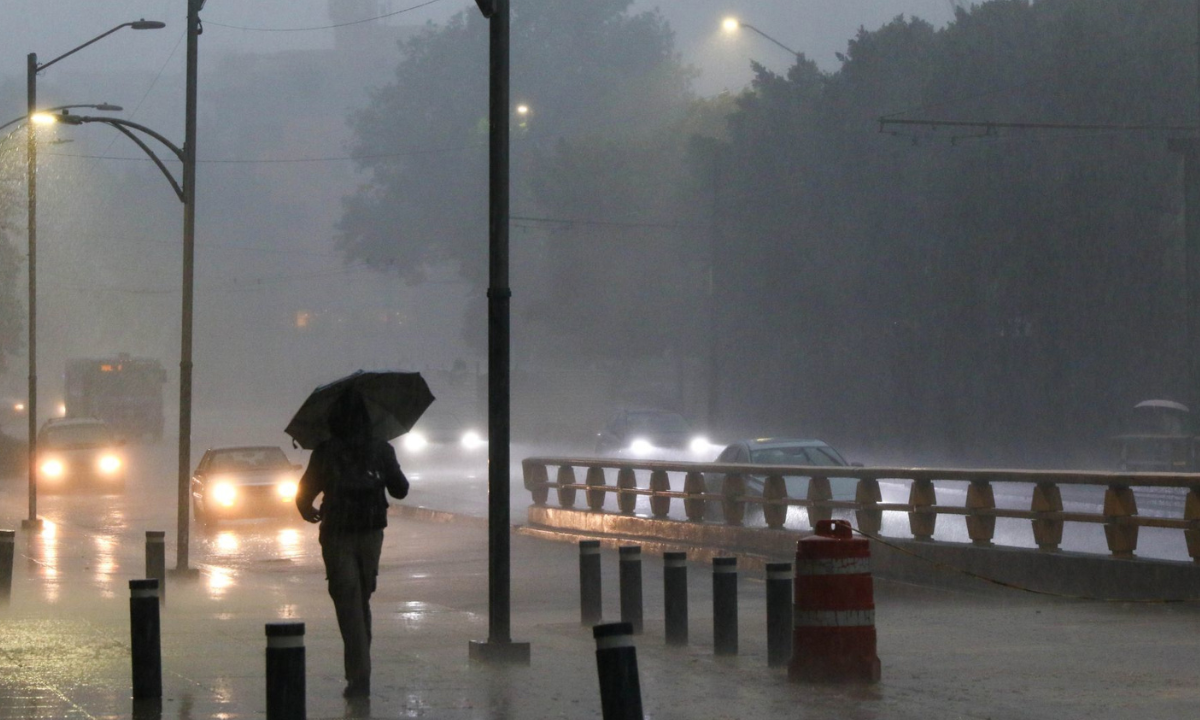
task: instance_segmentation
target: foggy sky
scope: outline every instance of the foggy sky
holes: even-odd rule
[[[811,57],[828,70],[835,66],[834,52],[841,50],[860,25],[872,30],[900,13],[919,16],[939,25],[950,17],[951,0],[636,0],[636,10],[659,8],[677,32],[677,41],[686,61],[703,71],[697,89],[706,93],[739,88],[749,79],[749,59],[782,69],[790,63],[785,51],[754,35],[736,38],[722,36],[717,30],[720,19],[733,14],[770,34],[784,44]],[[163,71],[168,75],[182,75],[185,0],[107,0],[101,4],[90,0],[6,0],[4,18],[0,25],[0,77],[23,78],[27,54],[35,51],[44,62],[119,24],[142,18],[165,21],[168,25],[164,30],[135,32],[125,29],[63,62],[78,70],[82,66]],[[221,53],[332,47],[332,30],[262,31],[329,26],[328,0],[256,0],[252,3],[211,0],[201,14],[207,25],[202,41],[201,63],[210,67]],[[473,6],[472,0],[440,0],[431,5],[381,21],[397,25],[440,23],[463,8]],[[368,0],[390,13],[420,4],[423,0]],[[23,108],[13,108],[5,117],[18,115]],[[224,24],[261,30],[233,29]]]

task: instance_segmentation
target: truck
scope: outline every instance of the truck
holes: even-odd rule
[[[156,441],[162,438],[164,422],[163,401],[163,387],[166,381],[166,371],[157,359],[135,357],[122,353],[114,357],[72,359],[67,362],[65,376],[65,416],[70,417],[91,417],[103,420],[122,436],[131,439],[145,437]]]

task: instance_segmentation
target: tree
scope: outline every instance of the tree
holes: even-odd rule
[[[629,14],[630,0],[519,0],[513,3],[512,98],[529,111],[514,118],[512,146],[513,215],[590,220],[658,216],[655,200],[634,199],[624,183],[625,172],[650,173],[661,152],[664,128],[679,127],[688,105],[691,75],[673,50],[673,35],[658,13]],[[346,201],[337,244],[348,258],[365,260],[410,282],[420,282],[432,268],[451,264],[468,281],[481,287],[486,277],[487,147],[487,23],[473,11],[458,14],[445,27],[432,27],[406,44],[393,82],[375,93],[370,104],[352,119],[356,139],[352,150],[370,179]],[[514,238],[514,273],[528,272],[545,249],[551,256],[548,265],[589,276],[588,290],[603,284],[630,241],[614,239],[594,225],[573,227],[544,222]],[[557,290],[529,300],[540,308],[518,315],[569,324],[571,320],[543,312],[563,297]],[[611,252],[602,267],[586,262],[587,252],[605,252]],[[589,308],[605,307],[604,298],[587,298]],[[640,258],[625,255],[626,271]]]
[[[25,346],[21,334],[23,327],[23,307],[18,298],[18,286],[17,279],[22,261],[21,255],[13,243],[13,239],[24,225],[21,218],[24,182],[19,168],[23,168],[23,155],[19,150],[20,142],[11,139],[6,142],[0,138],[0,373],[7,369],[9,359]]]

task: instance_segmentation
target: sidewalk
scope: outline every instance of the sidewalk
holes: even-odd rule
[[[263,623],[284,618],[306,622],[309,718],[600,718],[598,687],[590,629],[579,626],[575,546],[513,535],[513,639],[532,642],[531,667],[497,668],[468,663],[468,641],[487,638],[486,531],[480,522],[439,522],[407,514],[394,516],[386,538],[375,609],[374,686],[370,706],[349,706],[341,699],[341,647],[312,528],[277,529],[288,552],[268,552],[274,529],[241,540],[265,545],[241,550],[230,561],[200,556],[201,579],[187,586],[170,582],[163,622],[164,697],[161,710],[137,717],[234,719],[265,716]],[[662,639],[661,562],[645,557],[646,633],[636,640],[646,718],[665,720],[777,718],[1082,718],[1179,718],[1193,716],[1200,701],[1200,614],[1195,607],[1051,602],[1016,594],[956,594],[878,582],[876,589],[882,682],[868,689],[790,684],[783,671],[766,668],[763,582],[745,573],[740,583],[740,656],[718,659],[712,656],[711,581],[706,565],[690,565],[691,646],[668,649]],[[54,546],[19,532],[13,603],[0,611],[0,718],[130,718],[127,581],[142,574],[142,547],[137,533],[114,539],[81,527],[58,527]],[[605,616],[616,619],[617,556],[603,552]]]

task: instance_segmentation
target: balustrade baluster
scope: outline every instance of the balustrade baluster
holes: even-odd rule
[[[589,488],[585,493],[586,501],[588,508],[593,511],[602,511],[606,498],[607,492],[603,490],[607,483],[604,468],[596,466],[588,468],[586,476],[585,483]],[[595,490],[590,488],[601,488]]]
[[[1060,519],[1039,517],[1032,520],[1032,527],[1034,538],[1039,550],[1050,552],[1057,551],[1062,541],[1064,521]],[[1059,513],[1063,511],[1063,507],[1060,488],[1057,484],[1048,482],[1039,482],[1034,486],[1031,505],[1031,512],[1038,513]]]
[[[927,541],[932,539],[935,530],[937,517],[935,513],[929,512],[918,512],[919,508],[934,506],[937,504],[935,487],[931,479],[914,479],[911,485],[909,503],[915,509],[908,513],[909,518],[910,530],[915,540]]]
[[[1184,511],[1184,519],[1193,522],[1200,521],[1200,488],[1193,487],[1188,493],[1186,497]],[[1200,527],[1196,527],[1184,531],[1186,543],[1189,555],[1194,562],[1200,562]]]
[[[698,472],[688,472],[685,477],[684,488],[684,493],[691,497],[684,498],[684,507],[685,515],[689,521],[698,522],[704,520],[706,501],[697,496],[705,494],[706,490],[703,473]]]
[[[813,477],[809,481],[806,499],[809,501],[807,512],[810,528],[815,529],[818,522],[832,519],[832,508],[817,506],[811,503],[833,500],[830,482],[827,477]]]
[[[1122,485],[1110,485],[1106,491],[1104,502],[1104,514],[1108,521],[1105,526],[1105,534],[1109,549],[1113,556],[1129,558],[1133,557],[1136,550],[1139,528],[1135,525],[1121,523],[1121,519],[1138,515],[1136,503],[1132,488]]]
[[[523,472],[525,487],[530,491],[533,503],[543,507],[547,502],[549,494],[547,467],[543,464],[531,464],[523,461]]]
[[[745,512],[745,503],[742,499],[746,491],[746,480],[741,474],[728,474],[723,477],[722,486],[723,501],[722,505],[724,521],[728,525],[739,526],[743,524]]]
[[[779,500],[788,498],[786,483],[783,477],[779,475],[772,475],[766,478],[763,488],[763,500]],[[779,529],[784,526],[788,509],[788,505],[781,505],[763,504],[763,511],[764,520],[769,528]]]
[[[556,475],[557,493],[558,500],[560,507],[568,509],[575,507],[576,492],[575,488],[566,486],[575,484],[575,480],[574,467],[567,465],[559,467]]]
[[[637,495],[626,491],[637,487],[635,473],[633,468],[623,467],[619,469],[617,479],[617,487],[621,490],[618,494],[618,507],[621,513],[626,514],[633,514],[636,506]]]
[[[882,502],[881,490],[877,479],[871,478],[859,478],[856,487],[855,501],[859,506],[855,513],[859,530],[873,535],[879,534],[881,530],[883,512],[875,507],[878,503]]]
[[[671,498],[666,496],[652,495],[650,498],[650,506],[652,515],[657,518],[664,518],[668,516],[670,512]],[[656,470],[651,473],[649,484],[649,489],[656,493],[665,492],[670,492],[670,485],[668,476],[666,471]]]
[[[996,519],[994,515],[982,515],[972,512],[965,517],[968,534],[973,544],[981,546],[991,546],[995,530]],[[968,486],[965,507],[971,511],[987,509],[996,509],[993,488],[990,482],[986,480],[972,480]]]

